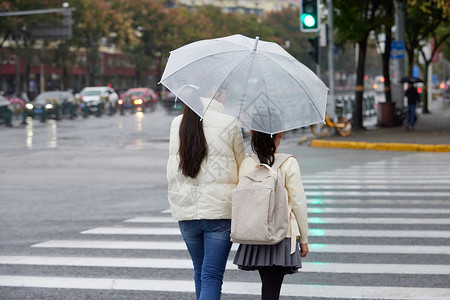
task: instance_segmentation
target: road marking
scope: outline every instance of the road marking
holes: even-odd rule
[[[87,240],[52,240],[40,243],[30,246],[37,248],[61,248],[106,249],[122,249],[145,250],[187,250],[184,242],[168,242],[170,241],[158,242],[130,241],[109,241]],[[383,253],[400,254],[415,254],[419,255],[426,254],[433,254],[450,255],[450,246],[432,246],[410,245],[360,245],[330,244],[309,244],[310,252],[317,252],[344,253],[375,253],[379,254]],[[232,250],[237,250],[237,244],[233,244]]]
[[[312,217],[308,217],[308,223],[311,224],[417,224],[428,225],[433,224],[450,225],[450,218],[371,218],[367,217],[361,218],[330,218]]]
[[[405,171],[417,171],[418,168],[422,168],[426,167],[433,170],[432,172],[439,171],[443,171],[443,173],[447,172],[448,174],[448,169],[443,162],[440,164],[415,164],[411,166],[407,166],[402,163],[378,164],[362,165],[358,165],[350,166],[349,169],[357,170],[378,169],[386,169],[394,171],[400,171],[396,173],[402,173]]]
[[[311,224],[411,224],[434,225],[438,224],[443,225],[450,225],[450,218],[372,218],[368,217],[360,218],[338,218],[316,217],[308,217],[308,223]],[[174,223],[178,222],[170,217],[138,217],[130,219],[123,221],[126,223]]]
[[[425,191],[423,190],[432,191],[443,190],[447,191],[447,195],[450,195],[450,182],[448,185],[436,186],[424,185],[423,183],[419,184],[414,184],[414,186],[408,185],[402,185],[398,184],[394,185],[376,185],[371,183],[351,185],[349,184],[307,184],[303,183],[306,191],[311,190],[370,190],[393,191],[397,190],[406,191],[412,191],[410,190],[419,191]]]
[[[309,229],[309,236],[331,236],[354,237],[402,237],[425,238],[450,238],[450,231],[436,231],[414,230],[363,230],[345,229],[341,230],[335,229]],[[181,236],[179,228],[169,228],[147,227],[99,227],[80,232],[83,234],[119,235],[160,235]]]
[[[322,207],[324,208],[318,207],[312,207],[307,209],[309,213],[333,213],[335,214],[342,213],[346,214],[351,213],[365,213],[370,214],[374,213],[391,214],[450,214],[450,209],[446,209],[438,208],[434,209],[420,208],[373,208],[369,207],[359,208],[344,207],[334,208]]]
[[[448,170],[444,171],[434,170],[427,166],[428,170],[423,168],[418,167],[410,170],[411,171],[405,170],[397,170],[397,167],[375,169],[367,168],[353,169],[343,168],[330,171],[323,171],[314,175],[334,175],[340,177],[341,175],[346,176],[352,176],[356,175],[367,176],[380,176],[385,175],[388,177],[395,177],[404,179],[409,177],[417,179],[417,172],[420,171],[420,176],[426,177],[431,176],[439,177],[440,179],[445,178],[450,175],[450,173]]]
[[[153,217],[137,217],[123,221],[126,223],[176,223],[179,222],[173,219],[174,218],[166,217],[160,217],[157,216]],[[450,218],[449,221],[450,223]]]
[[[310,213],[326,213],[341,214],[360,213],[371,214],[375,213],[386,214],[450,214],[450,209],[434,208],[429,209],[427,208],[377,208],[365,207],[361,208],[343,207],[337,207],[339,208],[331,207],[311,207],[306,209]],[[165,214],[170,214],[170,209],[161,212]]]
[[[162,291],[194,293],[194,281],[166,280],[125,279],[115,278],[91,278],[57,277],[17,276],[0,276],[0,286],[73,289],[121,290],[148,291]],[[446,288],[426,288],[404,287],[364,286],[342,286],[283,284],[281,291],[281,296],[323,297],[328,298],[361,299],[444,299],[450,294],[450,289]],[[231,282],[225,281],[223,285],[223,294],[231,294],[260,295],[260,283],[240,282]]]
[[[346,179],[375,180],[379,179],[380,180],[392,179],[393,180],[407,180],[409,179],[414,180],[418,180],[416,175],[401,174],[395,175],[396,174],[376,173],[378,174],[368,173],[348,174],[347,169],[343,169],[338,172],[321,173],[308,175],[302,175],[302,179],[310,180],[317,179],[340,179],[338,180]],[[423,178],[426,180],[442,180],[443,174],[432,175],[428,174]]]
[[[450,180],[440,179],[436,179],[432,180],[428,179],[393,179],[389,180],[385,179],[342,179],[341,177],[329,178],[323,178],[319,177],[316,179],[302,179],[303,184],[318,184],[322,183],[331,184],[339,184],[341,187],[345,184],[358,184],[381,185],[390,185],[388,186],[397,185],[404,185],[406,186],[417,185],[417,184],[422,185],[426,184],[432,187],[442,184],[446,186],[450,185]]]
[[[308,198],[307,201],[308,205],[348,205],[353,204],[362,205],[383,205],[387,206],[398,205],[422,205],[426,206],[433,205],[450,205],[450,201],[446,199],[438,200],[426,200],[404,199],[334,199],[312,198]]]
[[[307,191],[306,189],[305,193],[307,197],[328,196],[352,196],[365,197],[369,196],[384,197],[418,197],[422,198],[433,197],[443,197],[447,200],[450,196],[450,193],[448,192],[421,191],[396,191],[392,192],[386,191],[368,191],[364,190],[358,191]]]
[[[191,259],[171,259],[157,258],[153,259],[145,258],[130,258],[108,257],[68,257],[24,256],[0,256],[0,265],[23,265],[46,266],[96,267],[133,268],[155,268],[178,269],[193,269],[193,265]],[[302,262],[302,272],[344,273],[373,274],[405,274],[450,275],[450,265],[432,265],[410,264],[365,264],[343,263],[313,262]],[[231,260],[227,262],[227,270],[238,270]]]

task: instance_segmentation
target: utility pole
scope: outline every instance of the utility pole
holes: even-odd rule
[[[327,17],[328,33],[327,32],[328,40],[328,53],[329,75],[329,97],[327,102],[331,108],[328,112],[330,119],[336,121],[335,110],[335,100],[334,96],[335,86],[335,82],[334,59],[334,36],[333,29],[334,31],[333,22],[333,13],[334,9],[332,0],[327,0],[328,13]]]
[[[394,79],[391,83],[392,99],[394,100],[396,107],[400,109],[404,107],[404,97],[403,84],[399,82],[405,75],[405,59],[403,54],[403,57],[399,57],[395,59],[395,65]],[[399,43],[403,43],[403,48],[405,45],[405,5],[400,1],[395,1],[395,29],[396,27],[395,36],[395,40]],[[405,52],[404,47],[403,50]]]

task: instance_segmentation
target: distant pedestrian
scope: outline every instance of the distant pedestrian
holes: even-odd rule
[[[306,198],[302,182],[299,166],[297,161],[294,157],[290,157],[281,164],[280,168],[281,176],[284,180],[286,195],[288,206],[286,213],[289,217],[288,233],[285,239],[274,245],[240,245],[235,256],[234,262],[240,269],[248,271],[254,270],[258,270],[262,283],[262,300],[274,300],[279,299],[282,283],[285,275],[296,273],[301,266],[301,257],[306,257],[309,251],[308,246],[308,227]],[[279,155],[277,149],[284,133],[280,133],[272,135],[260,132],[252,131],[251,143],[253,151],[256,153],[261,164],[274,165],[275,161]],[[239,174],[240,179],[253,170],[259,165],[253,157],[248,157],[242,162]]]
[[[213,99],[202,120],[195,112],[185,105],[183,115],[177,117],[172,121],[170,133],[169,158],[167,168],[168,190],[168,196],[173,218],[179,221],[179,227],[194,265],[194,275],[196,295],[197,300],[220,300],[224,272],[232,244],[230,240],[231,224],[231,192],[236,187],[238,180],[238,171],[241,163],[245,156],[243,140],[240,126],[235,118],[222,113],[224,106]]]
[[[408,88],[405,93],[407,100],[408,107],[407,108],[407,116],[406,114],[407,122],[407,129],[414,129],[414,125],[416,120],[415,112],[416,110],[416,106],[419,102],[420,100],[420,96],[416,89],[412,83],[408,83]]]

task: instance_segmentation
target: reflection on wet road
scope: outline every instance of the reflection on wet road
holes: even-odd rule
[[[131,146],[137,150],[143,150],[150,141],[159,140],[165,140],[168,136],[170,124],[175,115],[168,115],[163,109],[157,110],[150,113],[146,113],[139,111],[135,113],[125,113],[125,115],[103,116],[99,118],[95,117],[83,118],[79,117],[73,120],[65,120],[57,121],[50,119],[43,123],[38,118],[33,119],[29,117],[25,126],[17,124],[12,130],[2,132],[5,136],[8,143],[11,148],[22,148],[26,150],[51,149],[66,147],[72,148],[77,146],[98,148],[99,147]],[[75,139],[78,143],[72,143]],[[117,130],[110,130],[114,128]]]

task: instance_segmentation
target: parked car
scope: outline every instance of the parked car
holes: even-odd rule
[[[6,126],[10,127],[11,125],[12,113],[9,100],[5,97],[0,95],[0,123],[4,123]]]
[[[86,87],[77,95],[77,99],[80,99],[84,104],[84,108],[90,113],[96,113],[99,115],[106,110],[112,110],[115,112],[119,98],[118,94],[111,88],[107,86],[100,86],[98,87]]]
[[[175,103],[175,99],[176,97],[171,91],[167,90],[162,90],[160,94],[160,101],[168,113],[176,112],[181,112],[184,106],[182,101],[178,99]]]
[[[42,120],[49,118],[53,118],[58,120],[64,115],[70,115],[72,118],[78,109],[78,103],[75,99],[74,95],[70,92],[66,91],[49,91],[47,92],[43,92],[38,95],[34,101],[26,104],[25,107],[28,116],[35,117],[36,115],[40,115]]]
[[[155,110],[156,106],[159,101],[158,97],[152,89],[148,88],[132,88],[127,90],[124,94],[122,94],[120,99],[118,103],[126,108],[130,107],[131,108],[140,108],[143,112],[146,108],[150,108],[153,112]]]

